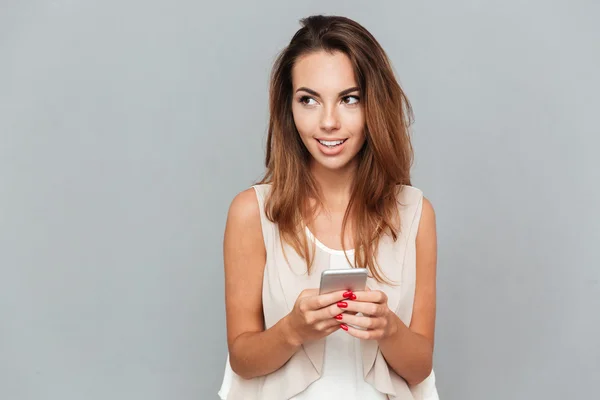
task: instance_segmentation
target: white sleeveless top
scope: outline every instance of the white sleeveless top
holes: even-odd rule
[[[273,400],[290,399],[299,400],[335,398],[375,400],[438,400],[433,371],[425,381],[415,386],[409,387],[406,382],[389,368],[375,341],[356,339],[341,329],[325,338],[303,344],[301,349],[292,356],[284,366],[268,375],[247,380],[236,375],[231,369],[228,356],[221,390],[218,395],[224,400]],[[270,188],[270,184],[254,185],[261,214],[261,222],[267,257],[263,279],[263,311],[267,329],[290,312],[298,295],[304,288],[318,288],[320,273],[325,268],[351,268],[342,251],[327,248],[306,229],[306,233],[316,244],[314,271],[307,275],[305,261],[286,245],[287,261],[283,255],[277,226],[266,218],[264,207]],[[396,282],[400,282],[399,286],[391,287],[368,277],[367,284],[371,289],[384,291],[388,298],[388,305],[406,325],[410,325],[415,284],[416,251],[415,242],[422,205],[422,191],[408,186],[398,186],[398,197],[402,227],[398,241],[382,236],[377,256],[387,277]],[[354,255],[351,249],[347,257],[353,262]]]
[[[304,391],[291,399],[295,400],[333,399],[340,398],[347,400],[387,400],[388,396],[380,392],[365,382],[361,352],[360,341],[341,329],[326,337],[322,376]],[[351,267],[342,250],[330,249],[318,240],[307,228],[306,232],[308,237],[315,242],[319,250],[330,254],[329,269],[342,269]],[[354,263],[354,250],[346,250],[349,260]]]

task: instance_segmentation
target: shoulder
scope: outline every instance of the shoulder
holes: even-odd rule
[[[258,224],[260,227],[260,216],[259,203],[257,197],[256,188],[251,187],[239,193],[233,198],[229,207],[227,218],[229,224],[245,226]]]
[[[406,208],[413,209],[416,214],[420,208],[419,223],[419,227],[433,224],[435,227],[435,213],[434,208],[431,202],[424,194],[422,190],[416,187],[405,185],[398,185],[398,189],[399,193],[398,197],[400,205]]]
[[[418,188],[412,186],[404,185],[397,185],[398,195],[398,200],[400,204],[405,205],[418,205],[424,197],[422,190]]]
[[[421,219],[420,224],[421,226],[425,225],[435,227],[435,211],[432,204],[429,199],[423,196],[422,204]]]
[[[424,196],[422,196],[422,204],[418,227],[417,240],[419,242],[425,241],[434,242],[436,241],[436,217],[434,208],[430,200]]]
[[[255,196],[257,195],[262,199],[262,203],[266,199],[271,190],[272,184],[270,183],[265,183],[261,184],[256,184],[252,186],[249,190],[253,190],[252,194],[256,191]]]

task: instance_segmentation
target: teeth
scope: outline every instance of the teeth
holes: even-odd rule
[[[333,141],[329,141],[319,140],[320,143],[327,146],[335,146],[343,143],[345,141],[343,140]]]

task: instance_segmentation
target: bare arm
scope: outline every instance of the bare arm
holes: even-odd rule
[[[394,312],[388,308],[386,295],[381,291],[356,291],[354,301],[348,301],[347,311],[360,312],[363,316],[343,314],[341,322],[349,333],[356,337],[369,340],[378,340],[381,351],[389,366],[410,385],[418,384],[429,376],[432,366],[436,300],[436,235],[434,211],[429,201],[424,198],[421,218],[416,241],[416,284],[413,311],[410,327],[406,326]],[[367,330],[358,330],[346,324],[354,324]]]
[[[410,327],[406,326],[397,316],[393,319],[395,333],[379,341],[380,348],[387,362],[396,373],[401,376],[411,385],[420,383],[430,374],[432,367],[436,305],[436,277],[437,247],[435,213],[430,202],[424,197],[421,217],[416,242],[416,284],[413,311]]]
[[[343,291],[319,295],[317,289],[309,289],[302,291],[295,303],[292,311],[270,328],[265,330],[262,300],[262,285],[266,255],[260,219],[260,212],[254,189],[251,188],[239,194],[233,201],[229,210],[224,238],[225,285],[227,324],[227,336],[232,370],[241,377],[248,379],[269,374],[280,368],[289,360],[305,341],[319,339],[339,329],[339,324],[334,317],[342,312],[336,303],[343,299]]]
[[[244,378],[251,378],[268,374],[280,368],[300,347],[290,341],[291,335],[287,333],[286,320],[283,319],[269,329],[264,330],[262,306],[262,283],[266,254],[261,227],[259,206],[254,189],[250,188],[235,197],[229,209],[225,231],[223,249],[224,255],[227,328],[227,337],[232,371]]]

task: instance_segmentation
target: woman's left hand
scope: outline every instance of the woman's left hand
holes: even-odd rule
[[[348,299],[342,302],[348,306],[344,307],[338,303],[338,307],[343,308],[345,312],[335,317],[340,323],[342,328],[355,337],[368,340],[381,340],[392,336],[397,330],[397,325],[398,317],[388,307],[386,294],[378,290],[371,290],[367,288],[365,291],[359,291],[343,295]],[[349,325],[353,325],[363,329],[358,329]],[[361,313],[356,315],[353,313]]]

